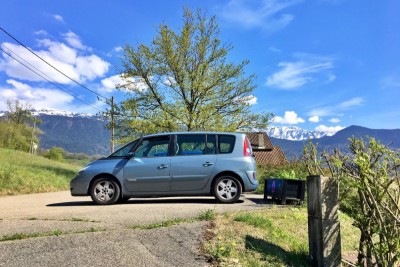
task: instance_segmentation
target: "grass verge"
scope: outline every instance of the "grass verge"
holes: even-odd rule
[[[190,223],[200,221],[206,221],[212,220],[215,218],[215,214],[213,210],[209,209],[204,211],[203,211],[198,214],[197,217],[191,218],[176,218],[170,219],[157,223],[150,224],[140,225],[131,226],[130,229],[152,229],[159,228],[168,227],[182,223]]]
[[[213,226],[207,235],[209,240],[205,244],[205,250],[208,255],[216,266],[309,266],[308,259],[308,235],[307,212],[305,208],[298,208],[288,207],[286,208],[275,208],[265,209],[260,211],[238,212],[221,215],[217,215],[214,221]],[[358,240],[357,229],[351,226],[352,220],[345,215],[341,215],[342,251],[344,254],[357,249]]]
[[[5,235],[0,238],[0,242],[18,240],[41,237],[57,236],[71,234],[76,234],[85,233],[96,232],[105,231],[105,229],[100,229],[92,227],[88,229],[80,231],[68,231],[54,230],[49,232],[39,233],[18,233],[9,235]]]
[[[81,166],[73,165],[67,163],[57,162],[38,156],[19,151],[4,149],[0,149],[0,196],[11,195],[57,191],[69,189],[69,183]]]

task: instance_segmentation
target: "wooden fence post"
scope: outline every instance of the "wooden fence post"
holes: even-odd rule
[[[341,249],[340,226],[338,215],[339,202],[338,197],[338,184],[337,180],[331,178],[320,176],[307,176],[307,183],[308,217],[309,249],[309,255],[313,266],[336,267],[341,265]]]

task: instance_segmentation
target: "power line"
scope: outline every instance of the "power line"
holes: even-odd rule
[[[4,47],[1,43],[0,45],[0,50],[15,60],[28,69],[34,73],[47,81],[61,90],[65,92],[73,97],[78,100],[87,105],[92,107],[100,112],[104,112],[103,111],[85,101],[76,96],[75,96],[70,92],[63,88],[59,85],[50,80],[43,76],[45,75],[48,76],[45,74],[43,75],[34,70],[30,67],[22,62],[16,58],[11,54],[5,51],[2,47]]]
[[[41,73],[41,74],[45,76],[49,79],[54,81],[51,77],[42,71],[37,68],[33,65],[18,55],[10,49],[10,48],[3,44],[0,44],[0,46],[1,46],[6,49],[12,54],[17,57],[21,60],[25,62],[25,63],[33,68],[37,71]],[[80,97],[78,96],[74,96],[72,91],[67,89],[65,90],[68,90],[71,94],[71,95],[78,99],[80,99]],[[8,55],[10,56],[9,53]],[[13,58],[15,59],[14,56]]]
[[[0,30],[1,30],[7,35],[15,41],[37,57],[45,63],[64,76],[83,88],[91,92],[96,95],[100,98],[104,99],[106,103],[109,99],[90,89],[61,71],[45,60],[13,36],[0,26]],[[35,71],[31,68],[5,51],[0,46],[0,50],[36,74],[55,86],[80,101],[94,108],[102,113],[103,111],[79,98],[70,93],[66,90],[60,86],[46,78],[42,75]],[[111,133],[112,135],[110,147],[112,153],[114,150],[114,99],[112,96],[111,101],[111,108],[110,113],[112,122],[111,125]],[[29,63],[24,60],[27,63],[34,68],[48,77],[48,76]],[[9,50],[12,52],[11,50],[7,48]]]
[[[1,30],[7,35],[30,52],[33,54],[45,63],[67,78],[74,82],[83,88],[91,92],[99,97],[104,98],[102,99],[108,100],[107,98],[90,89],[74,79],[67,75],[61,71],[45,60],[17,39],[0,26],[0,30]]]

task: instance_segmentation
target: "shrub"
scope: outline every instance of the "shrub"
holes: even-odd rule
[[[58,147],[52,147],[45,155],[46,158],[57,161],[63,161],[64,158],[63,157],[64,150],[62,148]]]

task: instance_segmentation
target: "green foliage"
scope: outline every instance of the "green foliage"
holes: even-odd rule
[[[42,157],[18,151],[0,148],[0,195],[12,195],[32,193],[47,192],[63,190],[69,189],[69,183],[81,166],[75,166],[63,163],[48,160]]]
[[[24,106],[18,101],[13,102],[9,100],[7,102],[8,109],[9,109],[4,118],[0,118],[0,148],[5,148],[24,151],[28,152],[30,149],[32,140],[36,144],[39,142],[38,137],[42,132],[39,129],[31,127],[30,123],[34,120],[30,113],[28,106]]]
[[[64,150],[62,148],[58,147],[54,147],[50,149],[45,155],[46,158],[57,161],[62,161],[64,160],[63,156]]]
[[[358,265],[376,266],[397,266],[400,260],[400,178],[399,174],[400,168],[400,153],[389,149],[373,138],[368,138],[366,143],[363,139],[359,139],[352,137],[349,146],[350,154],[344,155],[336,148],[333,153],[323,152],[322,157],[332,178],[339,179],[341,208],[347,212],[354,220],[354,224],[360,231]],[[309,149],[305,149],[306,161],[309,170],[321,170],[321,159],[316,153],[312,144]]]
[[[213,220],[215,218],[215,214],[214,210],[209,209],[199,213],[197,217],[197,219],[201,221],[205,220],[210,221],[208,220]]]
[[[29,103],[25,105],[18,100],[13,101],[11,100],[7,100],[7,105],[8,111],[6,114],[6,120],[10,122],[12,122],[16,124],[23,124],[21,125],[27,124],[34,121],[30,111],[29,112],[30,107]]]
[[[30,127],[22,124],[17,124],[12,122],[4,121],[0,121],[0,148],[6,148],[24,151],[28,152],[29,150],[31,140],[32,130]]]
[[[233,47],[223,43],[219,38],[219,29],[215,17],[207,18],[199,9],[195,14],[188,9],[184,9],[182,28],[178,33],[165,24],[159,27],[157,35],[150,45],[141,44],[135,47],[126,44],[124,51],[122,75],[124,82],[118,86],[123,92],[127,92],[129,98],[121,103],[116,107],[117,113],[125,115],[126,120],[117,120],[116,124],[120,137],[130,136],[134,133],[150,133],[168,131],[184,131],[207,130],[232,131],[248,127],[264,127],[272,117],[270,113],[256,114],[251,112],[249,102],[253,99],[252,92],[255,87],[253,83],[255,75],[246,76],[244,69],[249,62],[245,60],[237,65],[227,62],[227,54]]]

